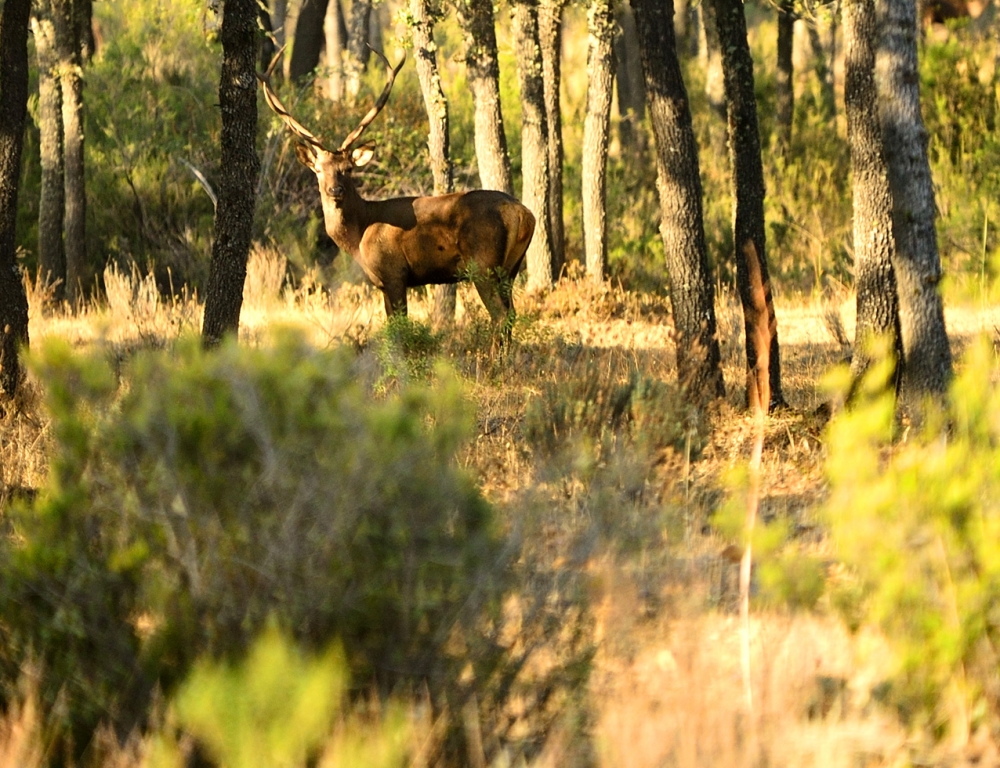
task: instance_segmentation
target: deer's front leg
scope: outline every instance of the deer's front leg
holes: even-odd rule
[[[407,316],[407,290],[405,284],[399,283],[385,284],[382,289],[386,314],[387,319],[394,314]]]

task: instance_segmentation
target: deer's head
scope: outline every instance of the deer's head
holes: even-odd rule
[[[351,172],[367,165],[374,156],[375,144],[369,141],[351,148],[386,104],[397,74],[405,62],[405,54],[394,69],[383,54],[373,50],[385,64],[389,72],[386,85],[376,102],[359,124],[335,150],[328,149],[320,138],[307,129],[290,114],[270,87],[269,78],[283,50],[275,56],[266,73],[257,76],[263,87],[266,103],[281,119],[297,139],[296,154],[298,161],[316,174],[325,210],[329,204],[337,208],[347,199],[357,194]]]

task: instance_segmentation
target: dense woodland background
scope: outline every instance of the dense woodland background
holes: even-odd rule
[[[63,244],[83,255],[75,277],[56,285],[42,277],[43,4],[36,4],[29,43],[29,94],[14,232],[32,336],[25,382],[0,413],[0,765],[967,765],[994,763],[1000,742],[1000,549],[1000,398],[998,45],[996,7],[928,5],[918,9],[919,92],[933,192],[940,284],[955,374],[923,400],[898,401],[898,341],[855,342],[860,275],[845,68],[845,25],[871,3],[744,5],[764,186],[762,225],[781,352],[782,409],[755,412],[738,267],[722,55],[707,6],[677,4],[672,31],[697,143],[707,261],[724,391],[707,403],[685,385],[663,203],[657,192],[657,150],[630,7],[560,2],[561,56],[562,223],[547,232],[563,251],[549,283],[516,282],[513,341],[502,343],[469,285],[460,285],[454,318],[433,290],[411,291],[410,318],[388,318],[357,266],[325,236],[315,176],[296,162],[293,138],[259,99],[256,145],[260,165],[239,336],[205,350],[200,341],[221,182],[220,11],[193,0],[107,0],[94,4],[65,87],[81,75],[86,236],[75,241],[65,214]],[[288,2],[285,27],[258,31],[260,70],[284,39],[293,43],[273,77],[285,103],[307,127],[338,142],[355,126],[386,80],[382,64],[305,67],[296,22],[310,11]],[[378,156],[358,177],[367,198],[444,192],[415,65],[405,64],[387,106],[368,130]],[[467,35],[456,8],[436,9],[433,46],[449,117],[448,148],[454,190],[507,183],[477,159]],[[525,200],[525,81],[515,59],[518,3],[496,7],[500,102],[514,194]],[[598,13],[613,18],[614,86],[607,143],[585,149],[589,57]],[[366,38],[394,63],[411,46],[422,4],[373,3]],[[593,265],[582,215],[595,152],[607,152],[606,264]],[[354,7],[346,4],[339,36],[327,25],[323,45],[357,46]]]

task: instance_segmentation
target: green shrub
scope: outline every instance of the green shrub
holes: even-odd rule
[[[832,422],[828,435],[831,494],[825,510],[837,554],[852,570],[833,599],[854,626],[864,619],[879,626],[898,650],[899,666],[885,694],[906,719],[942,729],[1000,725],[1000,689],[996,681],[1000,635],[1000,467],[1000,398],[993,347],[984,338],[970,350],[943,412],[927,411],[924,425],[894,445],[895,411],[891,388],[881,387],[888,367],[875,369],[868,384],[868,397]]]
[[[483,655],[485,641],[468,627],[490,616],[504,571],[491,508],[453,460],[472,423],[459,383],[442,371],[433,386],[405,386],[396,396],[374,401],[358,382],[349,353],[316,351],[293,335],[262,349],[245,349],[232,344],[208,354],[191,338],[171,352],[143,352],[122,368],[120,386],[107,363],[53,341],[34,357],[34,370],[46,382],[55,448],[50,481],[34,504],[12,514],[16,535],[5,540],[0,555],[0,657],[3,687],[10,693],[23,660],[36,657],[44,668],[43,700],[50,708],[63,688],[68,718],[82,747],[97,721],[109,720],[126,733],[143,716],[155,684],[171,690],[198,657],[240,655],[271,618],[290,630],[305,648],[322,648],[339,637],[355,679],[387,688],[426,682],[436,701],[462,690],[458,670],[497,667],[496,648]]]

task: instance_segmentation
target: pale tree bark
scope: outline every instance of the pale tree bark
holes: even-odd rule
[[[553,262],[552,267],[553,279],[559,279],[565,259],[565,242],[563,188],[563,163],[564,157],[560,97],[561,80],[562,28],[563,15],[568,0],[541,0],[539,7],[539,38],[542,56],[545,109],[548,128],[548,154],[549,176],[550,233]]]
[[[714,290],[705,247],[701,186],[697,144],[693,130],[688,97],[682,78],[672,20],[673,12],[672,0],[631,0],[636,18],[651,121],[655,138],[661,215],[661,231],[670,279],[670,296],[675,328],[675,342],[679,384],[698,403],[725,396],[714,308]]]
[[[340,0],[328,0],[327,9],[324,24],[325,48],[325,59],[328,72],[326,77],[325,86],[327,98],[335,102],[340,102],[344,97],[345,91],[343,63],[344,52],[347,44],[348,34],[342,5]]]
[[[952,359],[945,326],[940,288],[942,272],[935,231],[935,200],[927,152],[927,135],[920,112],[917,50],[918,32],[914,0],[877,0],[876,9],[879,37],[875,66],[876,82],[889,184],[893,200],[893,222],[895,238],[895,272],[898,289],[900,325],[903,354],[902,394],[905,398],[945,394],[952,375]]]
[[[295,43],[292,50],[288,73],[293,81],[301,83],[311,75],[319,64],[324,42],[324,24],[328,0],[302,0],[295,26]]]
[[[348,41],[346,55],[344,62],[345,88],[348,99],[353,100],[357,97],[360,87],[362,77],[366,69],[370,56],[370,51],[368,46],[372,13],[372,0],[353,0],[348,21]]]
[[[901,367],[901,357],[897,289],[893,267],[894,251],[892,204],[878,112],[878,97],[874,78],[875,46],[877,35],[874,0],[849,0],[844,5],[845,56],[845,103],[852,168],[855,281],[857,297],[857,322],[851,370],[856,385],[873,362],[871,344],[876,337],[888,340],[896,355],[897,372]],[[898,390],[898,375],[895,379]]]
[[[430,0],[410,0],[411,31],[417,72],[429,121],[428,146],[435,196],[454,192],[453,171],[449,148],[449,111],[437,64],[434,26],[441,13],[440,8],[434,6]],[[456,307],[456,286],[452,284],[434,286],[433,294],[433,324],[440,327],[453,321]]]
[[[582,205],[585,263],[588,277],[595,281],[602,281],[606,277],[607,263],[606,181],[613,79],[612,75],[613,59],[614,18],[612,12],[612,0],[591,0],[588,9],[588,28],[589,38],[587,74],[588,78],[586,114],[585,118],[582,157]]]
[[[746,384],[748,405],[754,410],[769,411],[784,404],[781,382],[778,334],[767,264],[764,213],[765,190],[754,87],[753,63],[749,48],[742,0],[711,0],[714,7],[723,63],[734,203],[734,232],[737,284],[743,309],[746,340],[747,371]]]
[[[548,133],[544,96],[543,72],[538,30],[538,0],[516,0],[512,5],[513,34],[522,102],[522,170],[523,188],[522,201],[535,215],[537,224],[533,239],[526,254],[528,289],[536,291],[550,288],[553,284],[549,194]]]
[[[84,41],[80,6],[82,0],[54,0],[52,5],[62,104],[64,188],[64,220],[63,224],[66,271],[65,295],[72,307],[78,308],[83,300],[86,263],[86,197],[84,140],[83,63]]]
[[[617,92],[618,124],[618,140],[622,149],[626,150],[637,146],[642,135],[638,128],[645,113],[645,96],[641,61],[635,19],[631,7],[623,2],[617,3],[614,12],[618,32],[613,39],[615,87]]]
[[[16,259],[16,230],[17,208],[28,91],[28,58],[27,41],[31,0],[5,0],[0,11],[0,398],[12,399],[24,377],[19,358],[20,348],[29,344],[28,306]]]
[[[459,22],[467,39],[466,63],[474,104],[474,136],[478,170],[482,189],[493,189],[513,194],[513,182],[499,95],[499,71],[494,12],[492,0],[456,0]]]
[[[56,52],[55,28],[50,1],[38,0],[31,22],[38,70],[39,90],[38,112],[41,176],[38,225],[38,255],[40,276],[53,286],[53,298],[57,303],[63,299],[66,280],[66,261],[63,237],[65,189],[63,159],[62,99]]]
[[[205,346],[215,346],[228,334],[237,334],[242,303],[247,261],[251,242],[256,199],[256,189],[260,163],[256,150],[257,104],[257,83],[254,70],[256,55],[256,0],[225,0],[221,35],[223,50],[219,95],[222,117],[220,179],[209,280],[206,292],[202,339]]]
[[[796,18],[794,7],[794,0],[780,0],[777,10],[777,55],[775,92],[776,104],[776,147],[781,155],[786,155],[790,147],[794,112],[794,73],[793,58],[794,26]]]

